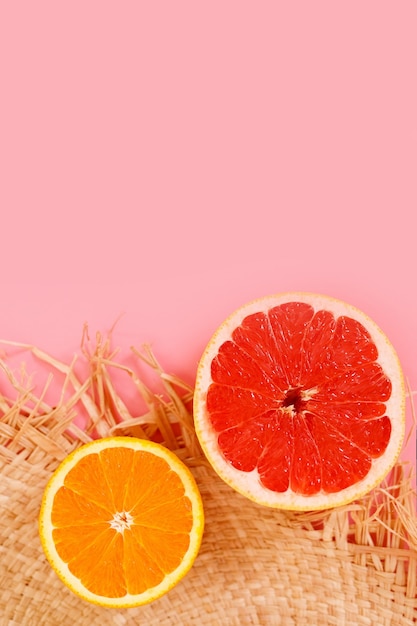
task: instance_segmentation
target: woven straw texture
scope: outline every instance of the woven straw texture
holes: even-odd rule
[[[417,623],[416,571],[417,559],[413,495],[402,465],[396,467],[389,484],[352,505],[323,513],[285,513],[258,506],[233,491],[214,474],[201,454],[193,432],[191,409],[192,389],[174,377],[165,374],[149,350],[137,359],[155,372],[162,383],[162,392],[154,393],[142,381],[133,367],[121,366],[110,351],[109,344],[99,339],[97,348],[82,351],[89,368],[84,380],[76,376],[73,365],[67,366],[29,347],[30,351],[53,375],[63,376],[62,388],[66,390],[52,406],[41,393],[36,395],[26,374],[18,380],[3,360],[2,367],[10,391],[0,396],[0,504],[0,626],[147,625],[211,625],[378,626],[409,625]],[[69,452],[93,437],[119,434],[157,438],[176,452],[190,467],[198,483],[204,501],[206,524],[201,550],[191,570],[181,582],[164,597],[145,607],[123,610],[104,609],[80,600],[62,584],[45,560],[39,540],[37,521],[43,490],[52,472]],[[118,368],[148,406],[140,416],[128,409],[112,381],[112,373]],[[86,427],[78,428],[73,418],[83,411],[90,417]]]

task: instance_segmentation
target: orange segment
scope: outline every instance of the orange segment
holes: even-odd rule
[[[141,454],[141,452],[135,452],[128,448],[114,448],[104,449],[98,454],[101,467],[105,481],[110,491],[114,506],[117,511],[123,511],[125,506],[124,503],[125,494],[124,489],[120,489],[120,485],[125,485],[132,476],[132,464],[136,456]]]
[[[137,527],[133,527],[132,532],[127,534],[125,538],[124,545],[125,549],[124,554],[124,566],[127,573],[126,578],[127,587],[130,594],[135,595],[145,593],[147,589],[154,588],[163,581],[165,574],[161,567],[158,564],[156,558],[151,550],[147,550],[142,540],[142,537]]]
[[[197,555],[203,532],[204,518],[201,498],[191,472],[176,456],[161,445],[136,439],[120,437],[104,439],[86,445],[71,454],[56,471],[49,482],[45,491],[40,514],[40,535],[47,558],[62,580],[76,593],[85,599],[106,606],[128,607],[150,602],[169,590],[187,573]]]
[[[135,525],[129,538],[135,541],[134,545],[130,546],[132,553],[134,548],[138,552],[144,550],[162,573],[167,574],[176,568],[180,564],[181,554],[185,553],[189,546],[189,533],[179,533],[162,531],[153,527],[139,526]]]
[[[69,526],[74,527],[82,526],[102,522],[108,522],[112,514],[112,510],[110,506],[106,507],[96,504],[96,494],[92,494],[91,498],[87,495],[82,495],[69,488],[65,484],[58,489],[55,496],[55,500],[51,515],[51,522],[56,529]]]
[[[107,531],[98,537],[95,543],[83,550],[72,559],[69,563],[69,568],[71,572],[82,584],[87,589],[93,594],[104,597],[121,598],[125,596],[127,591],[126,584],[126,578],[123,566],[124,540],[120,533]]]
[[[271,506],[300,509],[327,508],[350,501],[364,494],[383,479],[399,457],[405,429],[405,388],[400,363],[393,347],[378,326],[361,311],[344,302],[319,294],[293,293],[267,297],[250,303],[235,311],[218,329],[209,342],[200,360],[194,397],[194,412],[196,431],[207,457],[219,475],[235,489],[258,502]]]
[[[109,515],[114,507],[113,497],[106,479],[99,455],[100,454],[96,453],[80,459],[79,463],[66,475],[64,484],[75,493],[85,497],[89,501],[96,504],[109,511]]]
[[[101,550],[105,549],[114,537],[115,531],[110,528],[108,522],[106,521],[99,523],[95,523],[88,525],[66,526],[63,528],[54,528],[52,532],[55,546],[60,558],[67,563],[79,557],[85,549],[91,549],[91,553],[94,551],[98,557]]]

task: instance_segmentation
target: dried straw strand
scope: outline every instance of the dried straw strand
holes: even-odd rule
[[[332,510],[301,513],[265,511],[235,495],[213,475],[199,446],[193,426],[192,406],[193,388],[174,375],[166,373],[147,344],[140,351],[131,346],[131,352],[137,357],[138,369],[125,365],[120,358],[120,351],[111,349],[111,332],[106,338],[97,333],[93,344],[85,324],[81,344],[82,365],[87,372],[83,378],[74,373],[79,360],[76,354],[70,364],[64,363],[33,346],[10,342],[0,342],[29,350],[48,371],[46,384],[38,391],[25,370],[20,370],[20,381],[7,364],[7,355],[0,357],[0,371],[15,394],[0,395],[0,460],[5,468],[18,468],[26,463],[21,480],[28,479],[32,467],[36,484],[38,472],[44,472],[46,477],[70,451],[97,436],[130,435],[159,440],[176,452],[195,472],[202,490],[213,529],[208,531],[207,550],[200,558],[201,570],[195,567],[196,589],[203,589],[218,554],[217,571],[224,560],[224,554],[245,535],[244,558],[231,581],[220,581],[221,588],[234,589],[247,561],[262,542],[263,530],[270,522],[283,543],[281,550],[273,553],[278,563],[280,551],[287,556],[280,576],[286,576],[295,568],[281,594],[263,584],[261,599],[250,622],[246,622],[249,600],[238,609],[235,603],[236,621],[227,621],[210,605],[214,621],[201,622],[201,614],[196,614],[194,623],[217,624],[276,623],[276,615],[289,617],[283,624],[366,624],[371,614],[376,616],[373,623],[417,623],[417,525],[412,468],[402,463],[397,464],[385,482],[359,501]],[[333,605],[330,593],[324,602],[316,598],[306,615],[306,597],[314,592],[310,580],[306,583],[302,606],[297,604],[295,594],[308,572],[320,567],[321,584],[325,584],[326,573],[333,564],[345,591],[341,605]],[[117,371],[131,386],[146,409],[139,415],[133,414],[116,386],[113,375]],[[274,539],[268,537],[268,549],[257,553],[259,561],[253,563],[245,584],[255,594],[257,578],[270,563]],[[162,387],[162,392],[154,391],[144,383],[139,372],[141,363],[152,370]],[[13,623],[41,624],[43,603],[38,601],[39,612],[31,618],[20,615]],[[53,379],[62,379],[57,400],[53,404],[46,399]],[[236,502],[228,518],[218,520],[219,503]],[[295,566],[293,559],[298,552],[309,565],[303,574]],[[93,623],[87,609],[82,607],[74,622]],[[139,623],[120,612],[113,622],[127,625]],[[12,612],[9,593],[0,597],[0,608]],[[26,569],[36,571],[39,566],[39,554],[35,551]],[[368,583],[370,592],[363,600],[363,611],[357,598],[364,592]],[[11,484],[25,491],[25,484],[11,476]],[[105,613],[97,613],[97,624],[107,624]],[[85,428],[76,423],[83,411],[87,420]],[[20,592],[22,598],[36,581],[36,577]],[[265,612],[273,603],[277,612],[273,617]],[[415,426],[415,414],[412,401],[414,393],[408,390]],[[10,491],[0,494],[0,502],[6,503]],[[164,623],[159,612],[154,622],[149,618],[147,623]],[[36,598],[34,594],[25,609],[27,615]],[[239,603],[246,588],[238,585]],[[254,529],[251,536],[244,533],[251,523]],[[223,535],[225,540],[223,552],[218,547]],[[55,620],[48,623],[64,623],[65,616]],[[294,601],[287,613],[285,603]],[[179,610],[183,613],[185,606],[183,598]],[[336,585],[338,579],[332,578],[329,584]],[[185,623],[193,623],[192,619],[184,617]],[[58,605],[52,611],[58,616]],[[277,608],[277,592],[281,603]],[[8,590],[5,576],[3,587]]]

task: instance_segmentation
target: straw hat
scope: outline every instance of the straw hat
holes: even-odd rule
[[[417,527],[411,481],[403,464],[395,466],[388,483],[361,500],[345,507],[325,512],[304,514],[278,511],[259,506],[233,491],[219,479],[207,465],[194,435],[190,405],[192,389],[176,377],[165,374],[149,350],[137,355],[156,373],[164,393],[154,393],[144,385],[137,372],[113,361],[149,406],[140,417],[132,415],[112,383],[109,344],[101,342],[97,348],[83,353],[91,367],[85,380],[78,380],[72,367],[60,363],[38,350],[35,355],[43,366],[64,374],[63,388],[72,390],[52,406],[12,375],[5,362],[1,363],[8,383],[14,389],[14,397],[0,396],[0,504],[0,626],[147,625],[215,625],[374,626],[411,625],[417,623]],[[163,434],[165,443],[189,465],[199,485],[205,506],[206,528],[200,552],[191,570],[181,582],[164,597],[145,607],[123,610],[104,609],[80,600],[61,583],[45,559],[38,536],[37,520],[43,490],[53,470],[70,451],[95,436],[125,434],[152,438],[157,429]],[[74,417],[84,408],[91,421],[81,430],[74,421]],[[174,421],[180,424],[180,434],[172,428]]]

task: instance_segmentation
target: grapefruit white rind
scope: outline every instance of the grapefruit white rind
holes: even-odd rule
[[[159,444],[150,441],[138,439],[131,437],[113,437],[101,439],[85,444],[71,453],[60,465],[51,477],[44,492],[39,518],[39,532],[42,546],[49,563],[63,583],[77,595],[83,599],[98,605],[113,608],[129,608],[147,604],[162,596],[175,586],[185,575],[191,567],[199,551],[204,527],[204,517],[203,506],[199,490],[190,471],[173,452]],[[53,525],[51,521],[53,501],[56,494],[63,485],[66,476],[71,469],[85,456],[92,453],[97,453],[110,447],[126,447],[138,451],[147,451],[164,459],[180,477],[184,488],[185,495],[189,498],[193,511],[193,527],[190,533],[190,544],[179,566],[165,577],[160,584],[137,595],[127,594],[122,597],[113,598],[97,595],[86,588],[77,577],[73,575],[68,566],[59,555],[52,538]]]
[[[288,292],[256,299],[239,308],[224,321],[211,338],[202,355],[197,370],[193,406],[195,429],[202,449],[213,468],[222,480],[238,492],[261,505],[290,510],[315,510],[332,508],[346,504],[367,494],[383,480],[397,460],[401,452],[405,431],[405,383],[399,359],[393,346],[385,334],[371,318],[359,309],[343,301],[325,295],[306,292]],[[223,343],[231,339],[232,332],[247,316],[257,312],[266,312],[276,306],[289,302],[302,302],[312,305],[315,311],[324,310],[332,312],[336,318],[343,315],[355,319],[367,329],[378,351],[378,362],[392,383],[392,392],[390,398],[385,402],[387,415],[391,418],[392,429],[389,443],[382,456],[373,460],[371,469],[364,479],[351,486],[336,493],[328,493],[320,492],[316,495],[306,496],[295,493],[289,489],[283,494],[269,490],[261,484],[257,470],[246,472],[235,469],[224,457],[217,443],[217,434],[211,425],[206,405],[207,391],[212,381],[211,374],[211,363]]]

